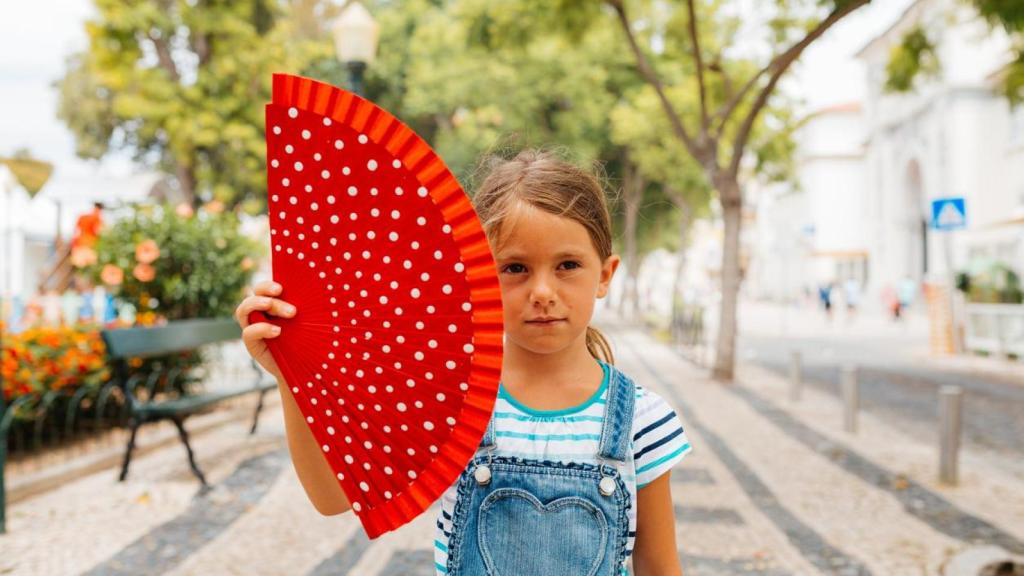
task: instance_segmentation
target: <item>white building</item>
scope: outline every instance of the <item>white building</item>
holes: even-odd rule
[[[756,255],[750,294],[779,300],[825,281],[861,280],[870,304],[877,305],[881,291],[903,279],[941,281],[948,279],[946,238],[953,270],[960,271],[981,260],[998,260],[1024,273],[1024,107],[1013,110],[998,90],[998,79],[1013,55],[1007,38],[978,16],[968,4],[955,0],[920,0],[910,5],[891,27],[870,41],[856,54],[865,69],[866,101],[829,107],[813,113],[797,133],[797,186],[771,186],[757,197]],[[914,91],[903,95],[883,91],[891,51],[909,30],[921,27],[934,45],[941,67],[937,75],[920,77]],[[933,199],[963,197],[966,203],[967,229],[956,232],[938,232],[929,228]]]
[[[927,228],[933,199],[962,196],[966,203],[968,229],[950,234],[953,270],[962,270],[973,259],[993,256],[1024,272],[1024,241],[1019,220],[1024,210],[1024,109],[1013,110],[998,91],[997,79],[1012,57],[1006,35],[992,28],[966,3],[950,0],[918,0],[886,31],[869,42],[857,55],[866,64],[867,96],[865,111],[867,126],[867,234],[870,244],[869,278],[875,286],[906,276],[916,280],[948,274],[943,234]],[[921,77],[915,90],[904,95],[883,92],[890,52],[906,32],[920,26],[935,47],[941,69],[935,77]]]

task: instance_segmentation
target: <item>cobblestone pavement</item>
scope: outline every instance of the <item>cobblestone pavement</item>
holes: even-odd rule
[[[947,570],[978,549],[1001,557],[1024,556],[1024,481],[999,467],[992,454],[968,450],[962,455],[962,481],[956,488],[937,484],[935,446],[905,433],[877,414],[863,413],[857,435],[842,433],[840,408],[833,395],[809,387],[798,404],[787,401],[785,381],[771,371],[752,365],[741,366],[737,385],[727,387],[709,381],[705,372],[637,328],[617,324],[603,315],[598,323],[611,338],[618,366],[642,385],[662,395],[679,410],[695,451],[674,471],[672,485],[680,560],[687,575],[871,574],[887,575],[955,574]],[[247,420],[233,421],[196,438],[195,452],[214,488],[201,492],[189,471],[180,445],[170,445],[138,458],[126,483],[118,484],[114,468],[91,474],[11,506],[7,534],[0,537],[0,574],[25,575],[118,574],[427,576],[433,574],[432,544],[436,506],[409,525],[370,542],[352,515],[322,517],[309,505],[288,459],[279,404],[271,401],[255,437],[247,435]]]

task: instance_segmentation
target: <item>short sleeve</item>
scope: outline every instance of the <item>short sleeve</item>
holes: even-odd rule
[[[659,395],[638,386],[633,428],[633,453],[635,465],[637,489],[642,488],[668,471],[686,456],[692,449],[679,417],[673,407]]]

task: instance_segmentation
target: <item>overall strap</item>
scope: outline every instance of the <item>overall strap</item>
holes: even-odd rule
[[[608,397],[605,416],[603,423],[599,451],[600,457],[621,462],[626,462],[629,447],[634,411],[636,391],[634,382],[611,364],[606,364],[606,368],[609,372]]]
[[[479,445],[479,449],[488,448],[495,446],[494,417],[493,413],[488,423],[486,431],[480,444]]]

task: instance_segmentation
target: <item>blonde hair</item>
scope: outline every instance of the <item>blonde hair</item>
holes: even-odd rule
[[[486,157],[484,164],[487,175],[476,189],[473,199],[474,207],[492,247],[496,247],[502,236],[502,225],[517,206],[525,203],[554,215],[570,218],[585,227],[602,262],[612,254],[612,240],[611,221],[603,187],[597,177],[548,151],[527,149],[510,159],[493,156]],[[614,365],[612,349],[606,337],[595,327],[586,326],[586,346],[592,357]]]

